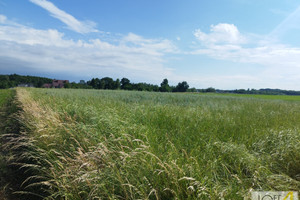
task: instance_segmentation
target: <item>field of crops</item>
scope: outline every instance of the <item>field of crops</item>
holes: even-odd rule
[[[216,96],[214,95],[221,96],[219,95],[226,96],[238,97],[249,98],[265,99],[274,100],[279,100],[296,101],[300,101],[300,96],[298,95],[270,95],[252,94],[243,94],[225,93],[208,93],[205,95],[209,95]]]
[[[36,191],[42,198],[53,199],[210,199],[243,199],[253,190],[300,191],[300,101],[291,101],[220,95],[207,95],[96,90],[46,89],[25,89],[17,88],[17,99],[23,111],[18,116],[23,128],[20,140],[12,139],[7,147],[15,150],[17,145],[23,150],[11,158],[32,174],[23,183],[23,193]]]

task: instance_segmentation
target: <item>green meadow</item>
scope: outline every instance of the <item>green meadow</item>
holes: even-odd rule
[[[0,89],[0,107],[1,107],[6,103],[7,99],[11,96],[13,91],[12,90],[4,89]]]
[[[10,163],[15,163],[24,170],[25,175],[16,194],[25,198],[27,194],[39,199],[68,199],[72,200],[89,199],[241,199],[250,197],[250,192],[254,190],[281,191],[300,191],[300,98],[295,96],[194,94],[184,93],[162,93],[123,91],[55,89],[32,89],[16,88],[16,102],[20,110],[16,116],[21,126],[19,134],[5,134],[6,141],[5,148],[11,150],[10,158],[5,159]]]
[[[8,178],[10,171],[7,166],[5,157],[8,157],[7,155],[5,156],[4,150],[3,145],[4,147],[4,144],[2,140],[2,136],[4,135],[7,128],[6,125],[7,112],[6,107],[12,99],[14,91],[12,90],[4,89],[0,89],[0,199],[6,200],[5,196],[6,196],[4,191],[6,190],[7,185],[10,180]]]
[[[237,97],[246,98],[263,99],[278,100],[295,101],[300,101],[300,96],[298,95],[271,95],[253,94],[243,94],[225,93],[201,93],[201,95],[205,95],[220,96],[228,96]]]

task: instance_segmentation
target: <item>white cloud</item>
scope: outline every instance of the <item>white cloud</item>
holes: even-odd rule
[[[64,39],[64,34],[56,30],[51,29],[47,30],[42,30],[20,25],[12,25],[8,23],[0,25],[0,71],[18,66],[18,70],[22,68],[29,73],[32,71],[70,75],[85,78],[109,76],[118,77],[126,76],[129,78],[133,77],[139,80],[155,80],[159,81],[173,73],[172,70],[164,66],[165,61],[164,56],[167,52],[175,52],[176,48],[170,41],[162,39],[146,39],[132,33],[119,38],[115,38],[114,43],[109,43],[98,38],[87,41],[79,40],[78,41]]]
[[[223,36],[220,31],[217,36],[211,34],[207,36],[207,34],[203,33],[209,42],[207,42],[204,38],[200,40],[202,32],[200,33],[196,31],[195,36],[200,42],[201,46],[200,46],[194,51],[190,53],[195,54],[204,54],[217,59],[234,61],[235,62],[255,63],[260,64],[271,67],[275,65],[299,67],[295,64],[300,62],[300,47],[291,47],[281,44],[272,43],[264,38],[266,37],[260,37],[260,40],[253,40],[249,37],[244,36],[240,34],[228,34],[228,32],[223,32]],[[239,43],[237,38],[243,38],[243,41],[247,40],[249,42],[246,44]],[[236,35],[236,37],[229,37],[229,35]],[[235,33],[239,33],[238,29],[236,28]],[[229,38],[225,44],[225,39],[225,38]],[[224,43],[221,43],[222,40]]]
[[[19,26],[9,26],[5,25],[7,26],[0,26],[0,40],[5,41],[9,41],[14,42],[20,44],[34,45],[55,46],[61,47],[64,46],[68,46],[74,42],[70,40],[64,40],[63,38],[64,34],[59,32],[58,31],[53,29],[45,30],[39,30],[27,27]]]
[[[210,33],[207,34],[198,29],[194,31],[194,36],[200,41],[207,44],[238,44],[245,43],[246,41],[245,37],[242,36],[236,26],[232,24],[221,23],[216,25],[211,25]]]
[[[96,27],[96,23],[91,21],[80,21],[76,19],[76,18],[62,10],[56,7],[53,3],[46,0],[28,0],[35,4],[43,8],[49,12],[50,12],[53,17],[58,19],[64,23],[66,24],[69,29],[82,34],[87,33],[94,32],[98,32],[98,30],[94,27]]]
[[[175,46],[170,40],[164,39],[146,39],[140,36],[133,33],[130,33],[122,38],[122,44],[127,45],[138,48],[140,47],[144,48],[140,50],[147,51],[148,53],[157,54],[161,54],[161,52],[168,53],[174,52],[177,50]]]
[[[197,30],[194,33],[195,38],[201,43],[195,50],[189,53],[196,55],[206,55],[214,59],[230,61],[237,63],[241,63],[241,68],[242,68],[244,64],[252,64],[256,66],[258,65],[262,67],[255,76],[251,75],[253,79],[246,78],[249,80],[254,80],[261,85],[269,85],[269,87],[287,88],[294,89],[300,89],[300,87],[296,86],[297,79],[300,79],[300,48],[288,46],[283,44],[275,43],[271,40],[266,39],[267,37],[263,36],[252,38],[248,35],[241,35],[236,26],[227,24],[220,24],[216,26],[212,26],[211,33],[207,34]],[[227,79],[223,76],[223,82]],[[242,69],[238,69],[237,71],[242,72]],[[246,41],[248,43],[242,43]]]
[[[7,18],[6,17],[6,16],[0,14],[0,23],[5,23]]]

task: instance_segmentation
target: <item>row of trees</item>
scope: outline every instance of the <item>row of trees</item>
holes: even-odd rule
[[[40,77],[30,76],[23,76],[15,74],[11,74],[13,75],[0,75],[0,89],[4,89],[18,86],[20,84],[25,84],[23,83],[31,84],[35,87],[41,87],[46,83],[51,83],[52,81],[52,79]]]
[[[121,80],[117,79],[115,81],[111,78],[107,77],[101,79],[95,78],[92,79],[86,83],[81,81],[81,83],[77,83],[73,82],[66,86],[66,88],[70,88],[101,89],[109,89],[113,90],[117,89],[128,90],[147,91],[162,92],[189,92],[212,93],[224,93],[247,94],[254,94],[277,95],[300,95],[300,91],[287,90],[273,89],[258,89],[260,90],[253,89],[249,89],[221,90],[211,87],[204,89],[189,88],[189,84],[185,81],[178,83],[177,86],[170,86],[168,80],[164,78],[160,86],[151,84],[143,83],[131,83],[129,79],[123,77]]]
[[[180,81],[176,87],[172,86],[170,86],[167,79],[164,79],[160,85],[160,92],[187,92],[189,88],[189,86],[187,82],[185,81],[181,82]]]
[[[82,80],[78,83],[73,82],[65,84],[64,88],[71,88],[94,89],[106,89],[115,90],[119,89],[124,90],[152,91],[157,92],[200,92],[205,93],[209,92],[226,93],[249,94],[261,94],[284,95],[300,95],[300,91],[289,90],[271,89],[261,89],[257,90],[253,89],[244,90],[246,89],[230,90],[217,90],[211,87],[206,89],[202,89],[190,88],[186,81],[181,82],[174,86],[169,85],[168,79],[163,80],[160,85],[155,85],[147,83],[131,83],[128,78],[117,79],[115,80],[109,77],[100,78],[93,78],[86,82]],[[20,84],[24,84],[24,83],[32,85],[34,87],[42,87],[46,83],[52,83],[52,79],[34,76],[23,76],[16,74],[12,74],[10,75],[0,75],[0,89],[4,89],[18,86]]]
[[[127,90],[148,91],[161,92],[187,92],[189,87],[188,83],[185,81],[178,83],[177,87],[171,86],[170,86],[167,79],[164,79],[160,85],[160,86],[152,84],[144,83],[131,83],[129,79],[127,78],[118,79],[114,80],[110,77],[106,77],[101,79],[97,78],[94,78],[89,81],[87,81],[86,85],[91,88],[98,89],[109,89],[114,90],[118,89]]]
[[[118,89],[127,90],[148,91],[161,92],[194,92],[211,93],[215,92],[220,93],[227,93],[250,94],[259,94],[282,95],[300,95],[300,91],[287,90],[273,89],[261,89],[257,90],[253,89],[244,90],[246,89],[230,90],[217,90],[211,87],[206,89],[201,89],[189,88],[187,81],[180,82],[175,86],[169,85],[168,79],[163,79],[160,85],[157,85],[145,83],[131,83],[129,79],[125,78],[113,80],[112,78],[108,77],[100,78],[93,78],[86,82],[82,80],[78,83],[72,82],[64,85],[65,88],[71,88],[94,89],[109,89],[114,90]],[[30,76],[25,76],[14,74],[9,75],[0,75],[0,89],[4,89],[18,86],[20,84],[30,84],[35,87],[42,87],[46,83],[52,83],[52,79],[42,77]]]
[[[98,78],[93,78],[86,82],[82,80],[78,83],[72,82],[64,85],[65,88],[70,88],[93,89],[106,89],[115,90],[119,89],[126,90],[149,91],[160,92],[179,92],[196,91],[195,87],[189,90],[189,84],[185,81],[181,82],[176,86],[170,86],[167,79],[164,79],[160,85],[160,86],[154,84],[144,83],[133,83],[127,78],[117,79],[115,80],[109,77],[105,77],[100,79]],[[30,84],[34,87],[42,87],[46,83],[52,83],[52,79],[40,77],[32,76],[25,76],[14,74],[10,75],[0,75],[0,89],[4,89],[13,87],[17,87],[20,84]]]

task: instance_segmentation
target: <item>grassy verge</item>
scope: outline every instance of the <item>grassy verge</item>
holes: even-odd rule
[[[4,89],[0,89],[0,106],[1,108],[7,103],[9,98],[11,97],[13,92],[12,90]]]
[[[0,100],[1,104],[0,121],[0,193],[0,199],[7,200],[27,199],[34,200],[41,199],[41,195],[43,194],[43,188],[39,186],[27,187],[31,184],[35,184],[36,180],[32,178],[38,174],[32,168],[36,162],[34,158],[29,156],[35,148],[30,147],[30,138],[25,134],[26,130],[21,118],[23,111],[20,102],[16,100],[16,90],[0,90]]]
[[[9,116],[15,111],[12,107],[12,103],[15,92],[14,90],[7,90],[1,89],[0,92],[0,146],[0,195],[0,199],[7,199],[11,190],[10,184],[12,176],[12,171],[8,165],[7,162],[8,155],[7,157],[6,152],[3,147],[4,146],[4,142],[1,137],[9,131]]]
[[[17,89],[17,98],[23,110],[17,118],[22,122],[24,139],[22,145],[27,148],[17,158],[31,158],[17,161],[27,170],[33,172],[31,177],[24,181],[24,191],[34,192],[34,187],[39,187],[39,195],[46,199],[212,199],[241,199],[248,196],[250,190],[300,190],[300,134],[300,101],[283,101],[233,97],[229,96],[182,94],[171,94],[119,91],[32,89]],[[20,141],[11,142],[10,149]]]

